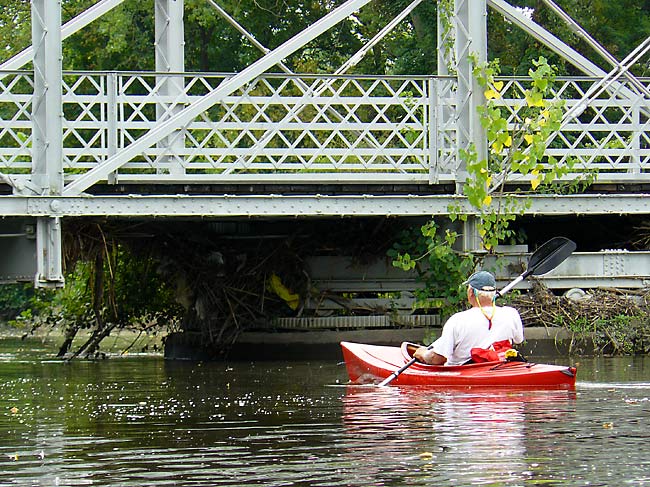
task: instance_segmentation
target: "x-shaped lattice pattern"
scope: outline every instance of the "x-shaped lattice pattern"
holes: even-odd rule
[[[597,170],[599,175],[615,180],[618,174],[640,174],[648,171],[650,167],[650,120],[643,108],[650,111],[650,101],[640,94],[635,98],[622,95],[621,91],[624,86],[630,88],[629,84],[621,83],[611,90],[600,93],[595,99],[589,100],[584,111],[574,118],[566,119],[562,129],[549,143],[545,155],[554,157],[561,163],[572,162],[576,174],[590,170]],[[502,109],[507,111],[510,129],[521,123],[524,93],[531,81],[507,79],[503,79],[502,99],[495,101]],[[596,78],[559,80],[556,84],[555,97],[566,101],[565,107],[567,112],[581,100],[597,80]]]
[[[166,163],[177,161],[187,176],[200,175],[206,180],[264,174],[283,182],[300,172],[316,180],[324,175],[344,181],[364,175],[388,181],[403,178],[435,182],[442,178],[452,178],[457,168],[456,84],[453,78],[309,76],[297,77],[267,75],[226,97],[185,126],[179,128],[163,142],[148,148],[117,171],[137,180],[138,174],[164,178]],[[167,86],[166,95],[160,94],[169,77],[153,74],[116,74],[115,92],[110,92],[106,73],[65,73],[63,87],[63,124],[64,166],[67,176],[93,168],[109,157],[108,137],[117,140],[117,152],[156,127],[157,117],[170,116],[224,82],[225,76],[189,75],[175,79],[176,93]],[[573,158],[576,172],[594,169],[611,179],[632,174],[642,180],[650,165],[649,101],[641,95],[631,99],[612,90],[602,92],[550,142],[547,154],[563,162]],[[31,167],[32,108],[33,74],[12,72],[0,74],[0,171],[10,174],[28,173]],[[503,98],[499,101],[513,127],[521,107],[526,80],[504,79]],[[597,79],[567,79],[557,81],[556,95],[566,100],[568,109],[575,105]]]

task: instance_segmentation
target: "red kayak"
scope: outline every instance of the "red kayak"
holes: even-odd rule
[[[576,368],[564,366],[516,361],[495,361],[457,366],[435,366],[417,362],[402,372],[391,384],[400,385],[424,385],[454,387],[524,387],[562,389],[574,389],[576,379]],[[394,372],[412,359],[412,353],[417,346],[406,342],[399,347],[371,345],[347,342],[341,342],[346,367],[351,381],[355,383],[377,383],[387,378]]]

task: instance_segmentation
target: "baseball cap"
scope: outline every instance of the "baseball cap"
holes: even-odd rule
[[[485,271],[478,271],[471,275],[463,284],[469,285],[474,289],[481,291],[496,291],[496,281],[494,275],[489,272]]]

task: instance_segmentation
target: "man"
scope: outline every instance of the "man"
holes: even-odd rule
[[[468,310],[454,314],[448,319],[443,328],[441,336],[432,344],[431,348],[421,347],[416,350],[413,356],[422,362],[434,365],[461,365],[470,361],[472,348],[479,348],[488,349],[493,343],[508,339],[512,343],[521,343],[524,338],[522,321],[518,311],[511,307],[496,306],[496,283],[495,278],[490,272],[480,271],[475,273],[463,284],[467,284],[467,298],[471,306]]]

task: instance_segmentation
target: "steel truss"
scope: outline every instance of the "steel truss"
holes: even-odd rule
[[[114,183],[258,183],[391,182],[436,183],[457,181],[459,169],[458,158],[450,157],[449,146],[455,139],[455,127],[442,114],[456,107],[456,81],[447,77],[378,77],[264,75],[220,101],[219,105],[204,111],[176,133],[184,143],[147,147],[114,171]],[[185,77],[182,93],[175,97],[161,94],[162,87],[175,85],[178,75],[166,73],[64,73],[62,98],[64,103],[62,162],[68,196],[75,194],[70,188],[83,174],[92,172],[154,130],[161,115],[156,110],[164,106],[169,119],[177,109],[198,101],[225,81],[226,76],[202,74]],[[566,100],[567,108],[579,107],[580,113],[568,118],[546,153],[565,163],[570,157],[577,161],[569,178],[597,169],[600,182],[650,182],[650,119],[641,112],[649,101],[640,94],[631,99],[603,90],[586,105],[583,98],[601,81],[596,78],[560,78],[556,95]],[[35,80],[33,73],[10,73],[0,80],[0,106],[12,116],[0,121],[0,170],[15,181],[20,190],[32,180],[33,142],[37,126],[30,111]],[[497,102],[508,111],[510,123],[514,125],[527,80],[504,78],[503,97]],[[179,161],[182,173],[169,169],[169,161]],[[319,93],[304,91],[304,86],[317,86]],[[644,86],[650,86],[649,79],[643,79]]]
[[[486,153],[485,139],[475,111],[483,98],[472,76],[469,57],[486,58],[485,6],[489,6],[572,62],[589,76],[560,80],[555,96],[565,99],[570,112],[546,153],[562,162],[577,161],[567,179],[597,170],[599,182],[650,183],[650,80],[632,77],[629,67],[648,58],[650,39],[619,63],[550,0],[543,1],[580,34],[614,67],[607,73],[502,0],[454,0],[451,29],[440,33],[440,75],[424,77],[369,77],[344,75],[345,71],[360,60],[366,52],[423,0],[416,0],[333,75],[293,75],[281,61],[371,0],[348,0],[313,25],[272,51],[261,45],[213,0],[206,0],[265,55],[238,74],[184,73],[182,0],[156,0],[156,73],[86,73],[61,71],[61,41],[120,4],[123,0],[104,0],[61,27],[59,3],[55,0],[33,0],[33,46],[0,66],[0,106],[5,116],[0,122],[0,179],[13,188],[14,196],[0,198],[4,215],[38,216],[39,283],[62,283],[59,261],[60,217],[81,214],[123,214],[183,216],[190,209],[204,215],[296,214],[295,199],[261,195],[273,202],[272,211],[250,200],[224,196],[219,204],[233,213],[204,212],[201,198],[91,197],[84,194],[99,183],[137,184],[140,189],[159,184],[388,184],[453,184],[459,191],[465,176],[457,150],[474,142],[480,154]],[[305,214],[366,214],[365,201],[378,205],[373,214],[429,214],[447,211],[435,202],[454,199],[454,194],[438,200],[417,196],[374,197],[360,196],[334,203],[329,197],[307,197]],[[634,213],[645,206],[645,197],[597,197],[550,200],[536,197],[533,207],[561,213],[567,200],[573,211]],[[526,79],[505,79],[501,104],[514,124]],[[32,59],[35,71],[15,71]],[[275,65],[286,74],[266,74]]]

